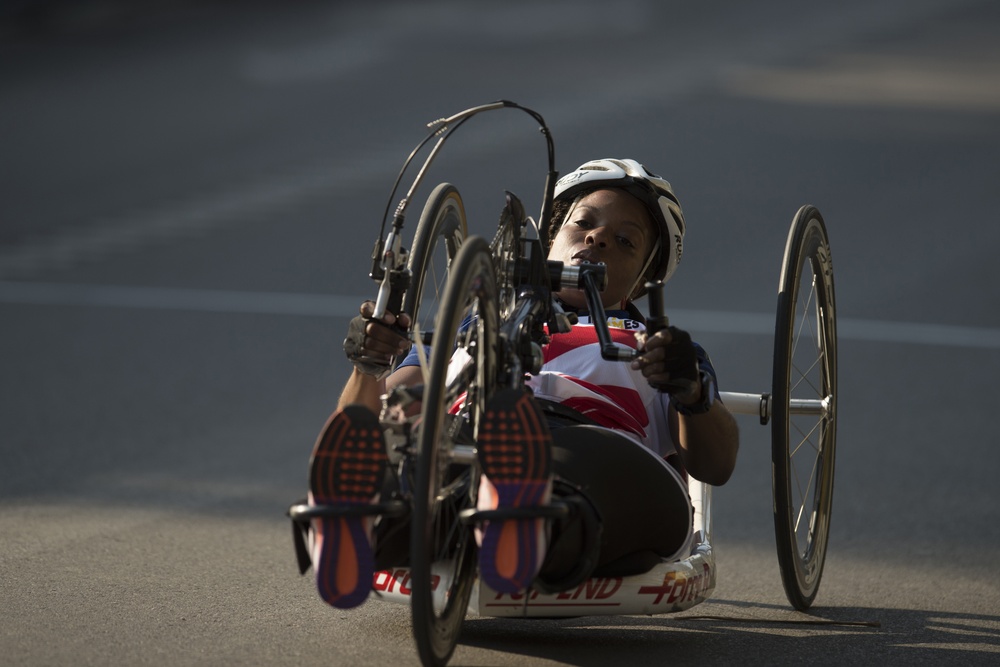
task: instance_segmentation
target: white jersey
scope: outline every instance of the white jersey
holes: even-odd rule
[[[569,333],[553,335],[550,343],[543,347],[544,363],[540,374],[528,378],[528,384],[537,397],[562,404],[583,414],[595,422],[631,437],[661,457],[666,457],[676,451],[667,423],[669,396],[650,387],[640,371],[631,369],[629,362],[604,360],[601,356],[596,332],[587,315],[582,315]],[[634,333],[646,330],[644,324],[629,317],[625,311],[608,312],[608,325],[612,340],[617,344],[635,349],[638,345]]]

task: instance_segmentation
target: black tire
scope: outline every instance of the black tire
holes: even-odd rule
[[[412,508],[411,575],[413,630],[423,665],[444,665],[452,654],[471,597],[476,565],[473,529],[458,520],[458,511],[474,506],[478,485],[478,473],[473,456],[464,471],[456,475],[452,453],[457,442],[473,443],[487,402],[496,384],[498,315],[497,292],[493,261],[487,241],[474,236],[465,242],[454,260],[435,327],[428,380],[424,392]],[[462,372],[448,382],[449,362],[460,347],[469,355]],[[443,604],[435,606],[435,588],[450,579]],[[453,416],[448,409],[464,395],[464,406]],[[441,574],[441,564],[447,564],[447,573]],[[471,314],[472,324],[462,327]],[[437,567],[437,582],[431,567]]]
[[[462,198],[457,189],[451,184],[441,183],[432,191],[425,205],[418,223],[407,264],[411,277],[411,287],[405,292],[402,309],[411,316],[419,332],[430,332],[433,326],[433,320],[438,310],[450,266],[462,244],[468,235],[467,220]]]
[[[836,315],[832,260],[825,224],[819,212],[811,206],[804,206],[796,214],[788,235],[780,278],[776,320],[772,393],[772,456],[774,515],[777,552],[783,585],[789,602],[798,610],[806,610],[811,606],[819,588],[827,550],[833,495],[836,446],[837,392],[837,348]]]

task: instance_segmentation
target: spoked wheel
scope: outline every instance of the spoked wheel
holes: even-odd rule
[[[498,315],[497,292],[493,261],[487,242],[477,236],[466,240],[453,263],[436,324],[427,383],[424,390],[415,479],[415,492],[412,504],[411,577],[413,628],[420,655],[424,665],[443,665],[452,654],[470,599],[476,566],[473,528],[459,521],[458,512],[474,505],[479,479],[473,443],[496,380]]]
[[[521,253],[521,244],[522,230],[526,222],[524,207],[518,198],[510,192],[506,192],[506,204],[501,215],[496,234],[490,246],[493,257],[497,280],[499,309],[501,318],[506,318],[512,311],[516,296],[516,274],[518,259]]]
[[[403,310],[412,317],[418,332],[430,332],[441,301],[450,266],[467,235],[467,221],[462,199],[457,189],[452,184],[442,183],[433,190],[428,198],[417,226],[407,265],[411,275],[411,285],[404,295]]]
[[[817,594],[827,549],[833,495],[837,412],[837,343],[833,267],[825,225],[818,211],[810,206],[803,206],[795,216],[787,240],[779,286],[776,322],[772,395],[772,453],[774,516],[778,559],[784,588],[789,601],[798,610],[808,610]]]

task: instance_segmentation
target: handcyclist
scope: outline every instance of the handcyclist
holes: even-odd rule
[[[635,305],[647,281],[668,279],[680,263],[684,233],[684,216],[669,183],[633,160],[602,159],[586,163],[556,183],[548,258],[571,264],[603,262],[607,268],[607,287],[601,294],[613,340],[641,351],[632,363],[602,360],[583,291],[567,288],[556,294],[564,309],[578,313],[579,323],[568,333],[554,334],[545,348],[542,372],[528,380],[529,391],[499,390],[489,401],[477,448],[484,473],[479,490],[479,508],[543,505],[554,496],[571,507],[570,519],[547,522],[539,519],[492,521],[478,532],[480,578],[497,592],[517,593],[531,586],[546,592],[565,590],[592,576],[623,576],[647,571],[663,559],[683,558],[692,540],[692,515],[685,474],[712,485],[725,484],[735,467],[739,438],[735,421],[720,399],[715,370],[704,350],[685,331],[672,326],[647,336],[644,318]],[[411,325],[408,315],[387,313],[381,323],[370,320],[375,305],[365,301],[349,328],[345,349],[355,365],[310,460],[310,504],[374,502],[385,489],[386,450],[377,418],[383,394],[394,387],[422,382],[414,351],[389,375],[391,359],[409,348],[408,339],[383,323],[405,330]],[[346,609],[366,600],[374,571],[402,564],[406,557],[405,531],[387,521],[329,516],[311,521],[309,553],[321,595],[329,604]],[[656,389],[674,381],[667,391]]]

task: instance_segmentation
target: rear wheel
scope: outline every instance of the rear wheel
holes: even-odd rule
[[[778,558],[784,588],[789,601],[798,610],[809,609],[816,595],[822,575],[827,548],[833,495],[837,412],[837,345],[835,300],[831,254],[824,221],[815,207],[805,206],[799,210],[789,231],[780,278],[775,335],[772,417],[772,460],[775,532]]]
[[[468,239],[455,259],[436,323],[428,380],[424,390],[416,467],[415,492],[412,505],[411,576],[413,630],[420,655],[424,665],[445,665],[454,648],[471,596],[476,564],[473,528],[460,522],[458,513],[474,506],[478,485],[478,471],[473,444],[496,380],[496,360],[499,317],[493,257],[485,240],[475,237]]]

